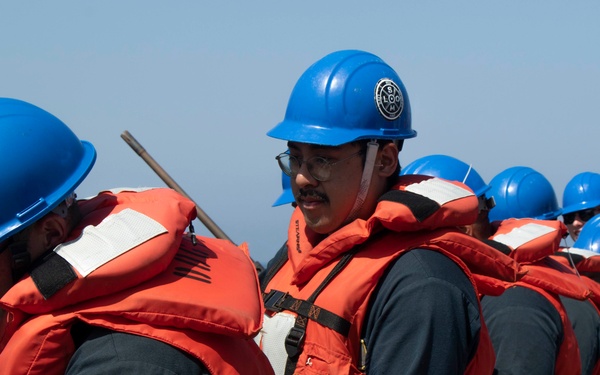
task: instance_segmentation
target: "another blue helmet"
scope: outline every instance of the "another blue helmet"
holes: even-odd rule
[[[406,166],[402,169],[400,175],[415,174],[426,175],[464,183],[479,197],[485,194],[490,188],[474,168],[470,165],[460,160],[450,156],[444,155],[431,155],[417,159]]]
[[[600,214],[595,216],[584,224],[581,230],[577,239],[573,245],[574,248],[592,251],[596,253],[600,253]]]
[[[573,177],[567,184],[563,193],[563,214],[566,214],[590,208],[594,208],[600,205],[600,174],[591,172],[583,172]]]
[[[0,98],[0,174],[2,181],[0,188],[0,196],[2,203],[0,214],[0,242],[29,226],[49,212],[65,200],[85,178],[95,162],[96,154],[94,147],[86,141],[80,141],[64,123],[49,113],[29,103],[9,98]]]
[[[272,207],[278,206],[291,203],[295,201],[294,195],[293,195],[291,187],[291,178],[282,172],[282,193],[273,204]]]
[[[496,206],[488,212],[490,221],[494,221],[503,220],[511,218],[529,218],[545,220],[552,220],[557,218],[561,213],[553,187],[547,179],[540,173],[529,167],[517,166],[506,169],[491,180],[489,184],[491,187],[488,193],[495,198]]]
[[[411,111],[409,99],[404,85],[395,71],[379,57],[367,52],[355,50],[344,50],[329,54],[309,67],[298,80],[291,94],[284,120],[268,132],[268,136],[284,140],[321,145],[336,146],[362,139],[384,139],[397,140],[415,137],[416,133],[411,126]]]

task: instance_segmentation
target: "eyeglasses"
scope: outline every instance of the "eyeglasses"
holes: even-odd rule
[[[581,220],[581,221],[586,222],[590,220],[594,215],[595,217],[595,208],[588,208],[590,209],[586,209],[578,211],[565,214],[563,214],[563,222],[566,224],[572,224],[574,221],[577,214]]]
[[[307,160],[302,160],[286,152],[279,154],[276,158],[281,169],[285,174],[291,177],[295,177],[298,173],[303,163],[306,163],[307,169],[310,175],[316,180],[322,182],[329,180],[331,176],[332,167],[337,164],[352,158],[363,153],[363,149],[357,152],[352,154],[347,157],[332,163],[326,158],[318,156],[311,157]]]

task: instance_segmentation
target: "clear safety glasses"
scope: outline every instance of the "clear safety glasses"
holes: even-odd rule
[[[279,154],[276,158],[281,169],[285,174],[293,178],[297,175],[303,164],[305,164],[310,175],[316,180],[322,182],[326,181],[330,179],[333,167],[337,164],[350,159],[361,154],[365,151],[361,150],[352,154],[347,157],[331,163],[327,158],[316,156],[312,157],[307,160],[300,159],[286,152]]]

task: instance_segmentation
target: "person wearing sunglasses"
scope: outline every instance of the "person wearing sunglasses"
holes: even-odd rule
[[[482,299],[483,311],[497,356],[496,368],[499,374],[592,374],[598,353],[598,346],[589,344],[595,342],[600,321],[591,314],[593,307],[587,299],[590,294],[589,287],[581,281],[576,272],[553,258],[567,232],[566,226],[557,219],[561,211],[552,185],[544,175],[530,167],[516,166],[504,170],[491,179],[489,194],[495,198],[496,206],[488,213],[495,233],[488,239],[526,268],[529,272],[511,288],[499,296],[487,296]]]
[[[600,213],[600,174],[592,172],[582,172],[573,177],[567,184],[563,193],[563,206],[562,213],[563,221],[567,226],[570,235],[573,241],[577,240],[584,224],[595,215]]]
[[[96,160],[96,149],[91,143],[81,140],[59,119],[41,108],[17,99],[0,98],[0,165],[2,208],[0,212],[0,374],[242,374],[273,374],[269,362],[251,338],[260,328],[262,313],[255,267],[247,253],[228,241],[201,237],[187,231],[196,215],[195,204],[171,189],[111,189],[87,199],[76,199],[74,191],[90,172]]]
[[[548,207],[551,216],[556,215],[558,211],[555,194],[548,181],[535,171],[525,168],[513,168],[499,175],[487,185],[473,166],[448,155],[430,155],[415,160],[402,169],[401,174],[421,174],[465,182],[480,199],[480,210],[477,220],[465,229],[467,233],[491,245],[507,255],[519,259],[522,255],[541,250],[515,245],[515,237],[522,241],[524,232],[541,224],[545,228],[543,237],[547,242],[533,236],[527,239],[533,243],[547,247],[546,255],[552,254],[552,246],[557,246],[562,239],[562,232],[557,222],[550,226],[543,221],[527,220],[496,222],[494,227],[490,224],[489,213],[494,211],[494,218],[500,220],[525,214],[518,203],[523,200],[531,202],[527,215],[547,217]],[[571,331],[563,334],[563,326],[557,310],[552,304],[553,299],[544,297],[548,291],[540,291],[537,285],[547,283],[547,279],[524,277],[517,283],[507,285],[507,290],[499,296],[490,295],[482,298],[483,312],[496,353],[496,374],[577,374],[578,369],[573,363],[572,357],[576,356],[575,337]],[[542,199],[536,204],[527,194],[528,186]],[[494,210],[496,201],[495,195],[499,196],[500,214]],[[561,340],[572,343],[561,348]],[[548,332],[556,332],[555,337],[549,337]],[[504,243],[511,243],[512,249]],[[510,180],[513,184],[503,183]]]
[[[582,361],[582,365],[586,365],[587,372],[582,370],[582,374],[600,374],[600,368],[600,282],[600,215],[596,215],[587,221],[581,230],[577,239],[571,247],[563,247],[556,253],[557,259],[561,260],[566,266],[575,268],[579,274],[582,281],[588,285],[593,292],[585,309],[574,310],[574,314],[568,313],[579,341],[579,347],[585,351],[581,356],[586,361]]]
[[[405,140],[417,136],[412,128],[410,103],[405,87],[397,73],[378,56],[357,49],[332,52],[316,62],[301,75],[291,94],[284,120],[269,131],[267,135],[287,142],[276,160],[283,173],[290,177],[296,207],[291,217],[286,243],[270,262],[260,278],[266,312],[263,328],[256,339],[271,362],[276,374],[311,373],[360,374],[492,374],[494,356],[482,317],[472,269],[501,274],[513,281],[518,272],[518,264],[509,258],[495,258],[495,251],[456,228],[471,223],[477,218],[479,200],[465,184],[424,176],[401,176],[398,155]]]

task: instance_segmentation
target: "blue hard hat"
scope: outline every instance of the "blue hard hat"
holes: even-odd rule
[[[2,181],[0,188],[0,197],[2,201],[2,208],[0,212],[0,241],[12,236],[38,220],[65,200],[85,178],[95,162],[96,154],[94,147],[86,141],[80,141],[64,123],[49,113],[27,102],[8,98],[0,98],[0,174]]]
[[[590,208],[594,208],[600,205],[600,174],[591,172],[583,172],[573,177],[567,184],[563,193],[563,214],[571,213]]]
[[[511,218],[528,218],[544,220],[552,220],[557,218],[561,213],[553,187],[550,183],[542,174],[531,168],[520,166],[515,166],[507,169],[497,175],[489,182],[490,188],[488,194],[494,196],[496,206],[488,212],[490,221],[494,221],[503,220]]]
[[[485,194],[490,188],[474,168],[470,165],[456,158],[446,155],[430,155],[415,160],[401,169],[400,175],[415,174],[426,175],[464,183],[479,197]]]
[[[332,53],[322,58],[307,69],[298,80],[291,94],[284,120],[266,134],[270,137],[297,142],[332,146],[336,146],[362,139],[386,139],[395,140],[416,137],[416,131],[412,130],[410,102],[404,85],[395,71],[379,57],[367,52],[355,50],[344,50]]]
[[[577,239],[573,245],[574,248],[592,251],[596,253],[600,253],[600,214],[593,216],[589,221],[587,221],[584,225],[581,230]]]
[[[282,193],[273,204],[272,207],[279,206],[285,204],[293,203],[295,200],[291,187],[291,177],[282,172]]]

